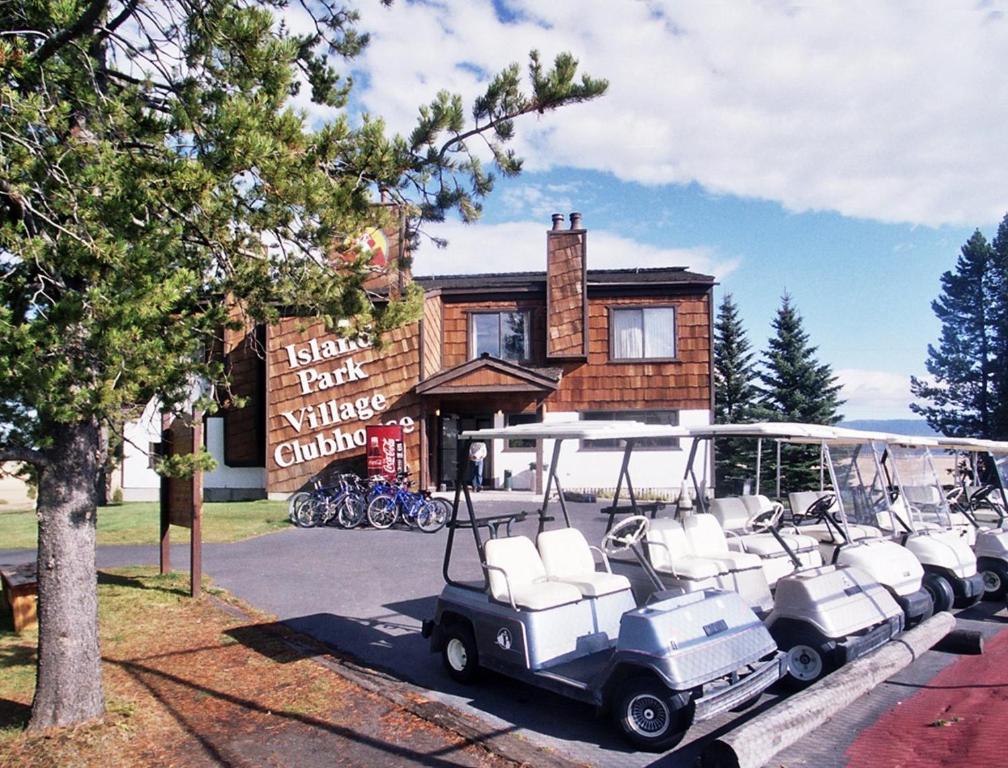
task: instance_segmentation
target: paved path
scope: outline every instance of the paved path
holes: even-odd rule
[[[434,601],[443,584],[441,573],[446,531],[431,535],[403,530],[292,529],[234,544],[204,545],[204,569],[218,585],[294,627],[391,674],[429,689],[434,697],[488,720],[493,727],[512,730],[574,759],[599,766],[692,766],[705,742],[771,705],[780,695],[765,694],[760,704],[741,715],[730,714],[692,728],[680,748],[662,757],[630,751],[608,722],[598,722],[591,708],[490,673],[477,686],[465,687],[451,682],[419,633],[421,621],[433,615]],[[780,754],[780,764],[843,768],[847,764],[843,753],[856,735],[958,658],[930,651],[912,667],[841,713],[811,738]],[[157,547],[99,547],[98,567],[157,562]],[[469,531],[460,531],[451,573],[457,578],[481,577]],[[576,523],[591,541],[600,541],[604,522],[595,505],[569,505]],[[479,498],[480,513],[535,508],[530,499],[517,502]],[[960,624],[994,635],[1004,624],[977,613],[978,619],[960,617]],[[189,567],[187,546],[173,548],[173,564],[180,569]],[[0,564],[32,558],[32,552],[0,552]],[[535,535],[534,521],[519,524],[517,533]]]

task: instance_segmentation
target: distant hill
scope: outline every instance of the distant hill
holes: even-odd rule
[[[856,429],[885,432],[908,435],[930,436],[939,434],[929,426],[924,419],[903,419],[873,420],[867,419],[865,420],[844,420],[838,426]]]

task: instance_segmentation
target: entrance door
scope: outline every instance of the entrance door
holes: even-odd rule
[[[472,430],[493,428],[493,418],[490,414],[486,416],[465,416],[460,419],[460,432]],[[494,488],[493,458],[490,441],[485,441],[487,449],[487,455],[483,464],[483,480],[481,488]],[[468,464],[468,455],[470,440],[458,439],[459,458]],[[470,468],[466,466],[466,472]]]
[[[460,460],[463,464],[463,478],[468,479],[468,460],[469,440],[461,439],[460,435],[463,431],[489,428],[493,426],[493,415],[463,416],[447,414],[440,417],[439,440],[439,482],[447,489],[454,489]],[[493,488],[493,472],[492,453],[488,444],[488,453],[483,466],[483,488]]]

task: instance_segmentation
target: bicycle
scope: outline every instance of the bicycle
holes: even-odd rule
[[[293,522],[300,527],[311,527],[334,524],[346,528],[353,528],[364,520],[367,500],[360,488],[360,479],[355,475],[345,474],[338,477],[336,484],[329,486],[322,486],[320,481],[316,481],[316,489],[292,496]]]
[[[400,519],[409,527],[417,527],[425,533],[434,533],[445,525],[448,514],[448,507],[439,499],[433,499],[428,491],[413,492],[409,490],[409,482],[395,487],[394,491],[376,495],[368,505],[367,516],[371,526],[380,529],[387,529]]]

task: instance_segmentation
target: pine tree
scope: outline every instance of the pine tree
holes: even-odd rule
[[[990,311],[994,328],[992,348],[994,379],[993,383],[994,401],[992,407],[991,438],[1003,440],[1008,439],[1008,214],[1002,220],[992,243],[993,261],[989,282]]]
[[[931,427],[945,435],[990,438],[1003,434],[1005,403],[1001,396],[1006,384],[1004,349],[1008,343],[1006,336],[1005,265],[1008,261],[1008,227],[1004,222],[998,231],[997,252],[978,229],[963,246],[953,270],[946,271],[941,277],[942,294],[931,305],[942,326],[938,346],[929,345],[926,366],[934,381],[911,378],[911,392],[922,401],[910,405],[913,411],[924,416]]]
[[[714,328],[714,423],[740,423],[752,419],[759,392],[757,387],[753,353],[736,305],[730,293],[725,293]],[[717,440],[715,459],[716,493],[721,494],[738,493],[743,480],[753,477],[755,463],[755,453],[751,440],[722,439]]]
[[[760,400],[761,417],[769,420],[828,425],[836,424],[841,418],[837,411],[842,402],[838,397],[840,389],[829,365],[820,363],[814,358],[817,347],[809,345],[809,338],[803,327],[801,317],[793,306],[789,295],[785,294],[772,325],[775,332],[763,354],[763,369],[760,375],[762,393]],[[818,449],[785,444],[782,448],[782,490],[806,490],[819,486]],[[764,462],[770,472],[770,462]]]
[[[337,68],[361,51],[368,38],[356,30],[357,12],[327,0],[304,4],[282,0],[163,0],[152,4],[126,0],[14,0],[0,4],[0,36],[0,400],[0,461],[29,462],[38,472],[39,647],[37,683],[30,728],[74,724],[104,712],[95,579],[96,479],[102,470],[102,428],[115,429],[124,413],[155,398],[168,408],[183,408],[195,379],[226,387],[225,367],[213,355],[223,327],[275,321],[280,307],[374,334],[416,316],[419,296],[375,304],[366,289],[363,263],[333,263],[328,255],[357,240],[367,227],[388,225],[386,198],[408,216],[410,232],[452,210],[468,221],[476,217],[494,179],[479,159],[488,148],[500,173],[517,174],[522,164],[508,147],[516,118],[596,97],[606,82],[580,76],[573,56],[562,53],[548,69],[531,53],[526,89],[517,64],[502,70],[475,104],[468,121],[461,98],[444,92],[420,111],[417,127],[408,137],[388,135],[381,119],[348,116],[349,83]],[[301,89],[334,117],[317,131],[288,102]]]

